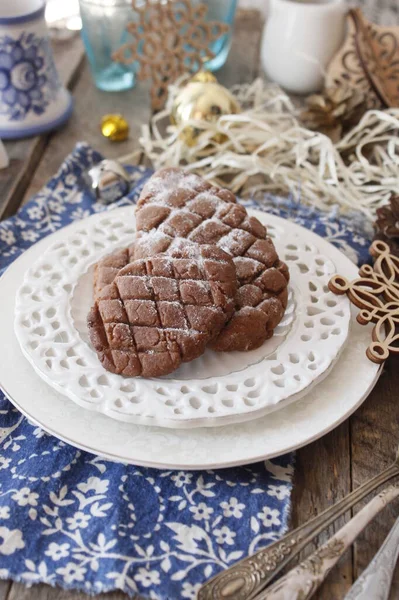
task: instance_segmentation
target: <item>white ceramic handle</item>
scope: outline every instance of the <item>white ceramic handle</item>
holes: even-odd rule
[[[399,495],[399,486],[390,486],[375,497],[354,517],[343,527],[326,543],[317,550],[309,557],[257,597],[256,600],[306,600],[312,596],[341,556],[366,526],[382,509]]]
[[[392,578],[399,553],[399,518],[398,518],[380,549],[371,562],[354,584],[349,591],[344,600],[382,600],[387,600],[389,596]]]

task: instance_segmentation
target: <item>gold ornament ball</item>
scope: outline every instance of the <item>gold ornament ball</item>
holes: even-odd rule
[[[201,71],[195,76],[184,86],[175,99],[173,105],[171,115],[171,122],[176,125],[179,126],[192,120],[211,122],[216,122],[221,116],[226,115],[239,113],[241,109],[238,103],[229,91],[217,82],[214,76],[210,72]],[[188,146],[194,146],[197,142],[198,138],[203,130],[198,124],[198,126],[188,125],[182,130],[181,137]],[[224,136],[219,134],[214,139],[219,143],[223,140]]]
[[[113,142],[119,142],[124,141],[127,139],[129,132],[129,126],[126,120],[122,115],[118,114],[107,114],[102,117],[101,124],[101,131],[103,136],[107,138]]]
[[[199,82],[206,83],[208,82],[217,83],[217,78],[210,71],[204,70],[200,70],[189,80],[192,82]]]

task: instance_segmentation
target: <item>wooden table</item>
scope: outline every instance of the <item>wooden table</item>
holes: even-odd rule
[[[141,124],[149,121],[148,89],[141,85],[134,90],[115,95],[98,91],[93,85],[79,38],[55,46],[55,55],[60,72],[73,93],[75,102],[74,114],[68,124],[55,134],[6,144],[11,161],[10,168],[0,172],[0,219],[9,216],[47,181],[79,140],[85,140],[109,157],[121,156],[139,147],[137,139]],[[399,439],[399,370],[397,361],[389,360],[375,389],[359,410],[335,430],[321,439],[297,452],[291,523],[292,527],[296,527],[339,499],[392,462]],[[398,514],[399,503],[392,503],[366,530],[352,549],[345,554],[315,598],[322,600],[340,600],[379,548]],[[263,18],[255,11],[240,11],[237,18],[233,45],[227,63],[218,74],[220,82],[228,86],[235,83],[250,82],[260,73],[259,52]],[[21,584],[0,580],[0,600],[89,600],[85,594],[54,589],[44,584],[29,589]],[[99,122],[103,114],[117,111],[123,113],[131,123],[131,135],[129,141],[119,144],[111,144],[99,133]],[[128,597],[120,591],[96,597],[102,600],[121,600]],[[397,567],[391,595],[392,600],[399,598],[399,569]],[[349,518],[348,514],[327,531],[329,536]],[[320,541],[327,539],[327,533],[320,536]]]

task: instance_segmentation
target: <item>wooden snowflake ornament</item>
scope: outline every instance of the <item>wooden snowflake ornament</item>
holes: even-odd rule
[[[128,23],[127,29],[134,40],[120,47],[113,55],[113,59],[124,64],[139,63],[138,79],[152,79],[151,96],[152,109],[157,110],[163,107],[167,96],[167,89],[169,84],[185,73],[199,71],[205,62],[216,56],[210,49],[210,44],[228,32],[229,26],[220,22],[206,20],[207,6],[202,3],[193,5],[190,0],[166,0],[162,1],[140,0],[133,0],[132,5],[138,17],[137,22]]]
[[[371,322],[375,323],[372,333],[372,342],[367,349],[366,354],[371,361],[378,364],[386,360],[391,353],[399,354],[399,258],[390,253],[389,247],[385,242],[375,241],[370,248],[370,253],[375,259],[374,266],[364,265],[359,269],[359,277],[351,282],[339,275],[335,275],[329,282],[329,289],[336,294],[346,294],[352,303],[361,310],[357,316],[357,321],[363,325]]]

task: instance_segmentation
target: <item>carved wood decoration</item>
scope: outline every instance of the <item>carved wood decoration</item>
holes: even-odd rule
[[[329,282],[329,289],[336,294],[346,294],[352,303],[361,310],[357,316],[357,321],[363,325],[371,322],[375,323],[372,333],[372,342],[367,349],[366,354],[371,361],[378,364],[386,360],[391,353],[399,354],[399,258],[390,253],[389,246],[384,242],[375,240],[370,248],[370,253],[375,259],[374,266],[364,265],[359,269],[359,277],[351,282],[339,275],[335,275]]]
[[[342,46],[333,58],[327,69],[326,82],[326,87],[342,84],[348,85],[364,92],[367,97],[368,108],[399,107],[399,27],[384,27],[368,22],[363,15],[360,9],[353,9],[348,12],[347,23],[347,35]]]
[[[157,110],[163,107],[167,96],[167,89],[169,84],[185,73],[198,72],[206,61],[212,59],[215,55],[210,48],[210,44],[218,39],[229,31],[229,26],[220,22],[206,20],[207,6],[202,3],[193,5],[189,0],[167,0],[163,2],[154,2],[150,0],[141,1],[133,0],[132,6],[137,15],[137,21],[128,24],[127,29],[133,39],[119,48],[113,55],[113,60],[127,64],[137,62],[139,67],[138,76],[139,80],[152,79],[151,95],[152,109]]]

